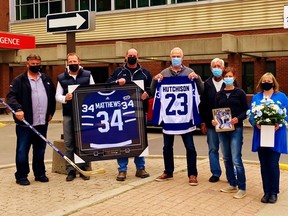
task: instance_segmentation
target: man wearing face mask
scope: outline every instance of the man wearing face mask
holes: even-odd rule
[[[66,155],[70,160],[74,161],[74,154],[76,146],[75,142],[74,125],[73,119],[72,98],[72,92],[68,92],[68,85],[85,85],[94,84],[94,81],[90,71],[84,70],[80,65],[80,60],[79,56],[75,53],[69,53],[67,56],[67,62],[68,66],[62,74],[58,75],[57,79],[58,79],[57,87],[56,92],[56,100],[61,103],[62,103],[64,140],[66,151]],[[66,164],[66,169],[68,174],[65,181],[73,181],[76,177],[76,171],[74,167],[67,163]],[[88,170],[88,163],[83,163],[78,166],[83,170]],[[89,177],[84,175],[80,174],[80,177],[84,180],[89,180]]]
[[[211,123],[211,119],[213,119],[212,111],[215,107],[215,99],[216,93],[220,91],[224,86],[222,74],[224,70],[225,65],[223,60],[219,58],[216,58],[211,61],[211,65],[210,67],[212,74],[204,83],[204,92],[201,97],[200,107],[199,105],[201,119],[202,121],[201,126],[201,130],[203,134],[207,134],[207,140],[209,152],[210,170],[213,175],[209,178],[209,182],[218,182],[222,172],[221,169],[219,159],[219,140],[218,135],[215,130],[215,127]]]
[[[20,185],[29,185],[30,183],[27,177],[30,171],[29,166],[29,160],[28,156],[31,145],[33,145],[33,152],[32,167],[35,179],[35,181],[48,182],[49,180],[45,173],[45,169],[44,158],[46,146],[46,142],[22,122],[23,118],[45,137],[47,136],[48,123],[54,114],[56,105],[55,96],[55,87],[51,79],[45,74],[40,72],[41,58],[38,54],[30,54],[27,58],[26,66],[28,70],[16,77],[11,83],[9,92],[7,95],[7,102],[13,109],[16,113],[13,117],[15,121],[16,125],[17,144],[16,151],[16,174],[15,172],[16,183]]]
[[[184,57],[182,49],[177,46],[170,51],[171,66],[163,70],[153,78],[151,85],[151,91],[155,94],[157,83],[165,78],[172,77],[187,77],[194,80],[196,84],[198,92],[201,95],[203,91],[203,83],[201,77],[197,74],[190,68],[187,67],[182,64]],[[197,174],[198,176],[197,165],[197,153],[194,145],[193,136],[193,129],[185,128],[185,130],[177,132],[177,134],[181,135],[183,141],[186,149],[187,166],[187,170],[189,182],[189,185],[194,186],[198,186]],[[173,145],[174,141],[174,136],[173,132],[169,133],[163,133],[164,147],[163,145],[164,168],[164,172],[154,180],[160,182],[168,180],[173,179],[174,165]],[[192,110],[192,107],[187,108],[186,106],[187,100],[185,105],[179,105],[180,109],[183,110],[191,108]],[[162,121],[163,125],[167,124]],[[184,122],[177,122],[181,124]]]
[[[140,98],[143,100],[143,108],[145,113],[147,113],[148,107],[148,99],[151,95],[150,88],[151,81],[152,79],[149,71],[143,68],[138,62],[138,53],[136,49],[132,48],[127,51],[125,58],[125,63],[122,67],[118,67],[113,73],[107,81],[107,83],[118,83],[121,87],[127,83],[137,80],[144,80],[144,90]],[[135,176],[141,178],[145,178],[150,176],[150,174],[146,172],[145,167],[145,161],[144,157],[134,157],[134,161],[137,170]],[[124,181],[126,178],[127,172],[128,158],[118,158],[117,161],[119,166],[118,169],[118,174],[116,178],[117,181]]]

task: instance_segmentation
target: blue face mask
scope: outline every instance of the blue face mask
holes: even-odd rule
[[[226,86],[228,86],[233,85],[234,81],[234,78],[232,77],[227,77],[223,79],[224,82]]]
[[[218,68],[212,68],[212,70],[213,76],[218,77],[220,77],[222,74],[222,69]]]
[[[172,58],[171,63],[172,61],[172,65],[176,67],[180,66],[182,62],[182,58],[180,58],[174,57],[176,58]]]

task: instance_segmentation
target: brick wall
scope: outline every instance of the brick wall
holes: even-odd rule
[[[0,31],[8,32],[9,30],[9,1],[7,0],[2,0],[1,2],[1,6],[0,21],[1,19],[0,26]]]

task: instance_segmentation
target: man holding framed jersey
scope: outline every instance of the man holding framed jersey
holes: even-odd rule
[[[148,99],[151,95],[150,86],[152,78],[149,71],[141,67],[141,66],[138,62],[138,50],[132,48],[127,51],[125,58],[125,64],[121,67],[116,68],[116,69],[108,80],[107,83],[112,83],[117,82],[121,87],[127,83],[132,82],[136,80],[143,80],[144,84],[144,91],[141,96],[141,98],[143,101],[143,108],[146,113],[148,109]],[[145,169],[145,161],[144,157],[140,157],[136,156],[138,157],[134,157],[134,161],[137,170],[135,176],[141,178],[145,178],[150,176]],[[125,157],[117,159],[118,165],[119,165],[118,170],[119,172],[116,178],[117,181],[125,181],[127,173],[128,158]]]
[[[183,141],[186,149],[187,167],[189,181],[189,185],[194,186],[198,185],[197,174],[197,155],[194,144],[192,131],[196,129],[196,124],[200,124],[200,119],[198,110],[198,106],[200,102],[199,95],[204,91],[204,86],[201,77],[195,73],[192,69],[187,67],[182,64],[184,56],[182,49],[176,47],[171,50],[170,57],[172,65],[165,69],[154,77],[151,84],[151,92],[155,94],[154,102],[153,119],[154,124],[161,124],[163,128],[163,137],[164,143],[163,150],[164,164],[165,168],[163,174],[156,178],[155,180],[160,182],[173,179],[174,165],[173,145],[174,141],[174,135],[181,135]]]

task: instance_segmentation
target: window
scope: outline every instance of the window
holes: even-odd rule
[[[193,69],[196,73],[200,75],[203,81],[204,81],[210,77],[211,75],[210,64],[190,64],[189,67]]]
[[[152,6],[163,5],[167,4],[167,0],[150,0],[150,5]]]
[[[248,94],[253,94],[254,92],[254,63],[252,62],[246,62],[242,63],[242,89]]]
[[[134,0],[132,2],[132,6],[133,8],[137,8],[138,6],[138,8],[143,7],[148,7],[149,5],[149,0]],[[136,5],[136,1],[137,1],[138,5]],[[134,5],[135,3],[135,7]]]
[[[172,5],[173,4],[178,3],[182,3],[193,2],[204,1],[202,0],[171,0]]]
[[[115,8],[115,10],[125,9],[136,8],[152,6],[163,5],[167,4],[167,0],[114,0]]]
[[[171,4],[177,4],[189,2],[207,1],[209,0],[75,0],[75,10],[86,10],[99,12],[137,8],[157,6]],[[45,17],[47,14],[60,13],[64,11],[65,0],[15,0],[15,8],[16,20],[20,20],[41,18]]]
[[[34,19],[39,18],[45,17],[47,14],[58,13],[62,12],[62,1],[60,0],[16,0],[15,8],[16,12],[16,20]]]
[[[114,4],[115,2],[115,10],[124,9],[129,9],[130,7],[130,0],[115,0]]]

